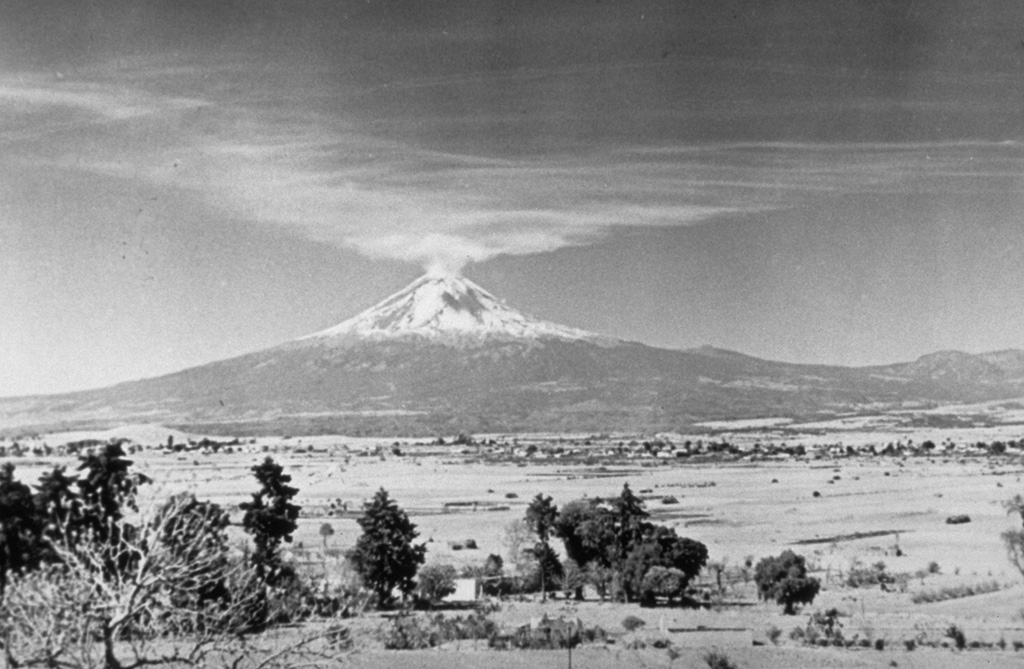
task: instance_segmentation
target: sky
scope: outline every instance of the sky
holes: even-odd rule
[[[1011,0],[534,1],[360,0],[4,0],[0,16],[0,396],[63,392],[158,375],[268,347],[331,326],[391,294],[425,271],[459,271],[531,316],[672,349],[713,345],[775,360],[848,365],[888,364],[946,348],[975,352],[1024,347],[1024,4]]]

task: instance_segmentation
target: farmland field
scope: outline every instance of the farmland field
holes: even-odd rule
[[[1020,610],[1024,580],[1008,560],[999,534],[1015,525],[1002,503],[1023,489],[1024,461],[1015,449],[1000,457],[952,451],[933,455],[832,457],[827,451],[786,459],[641,457],[631,448],[614,451],[623,439],[587,440],[587,447],[567,448],[583,441],[549,434],[503,446],[500,440],[460,446],[337,437],[254,439],[227,448],[173,452],[150,445],[131,456],[138,467],[155,481],[146,491],[155,500],[185,489],[224,505],[239,522],[238,504],[256,489],[249,468],[270,455],[292,476],[303,511],[289,554],[301,567],[334,577],[343,570],[343,552],[354,544],[360,530],[355,520],[363,502],[382,486],[410,514],[428,548],[427,561],[464,566],[481,564],[490,552],[505,556],[504,527],[523,516],[529,500],[538,493],[550,494],[558,505],[583,497],[612,497],[626,484],[645,501],[653,520],[707,545],[712,562],[723,563],[722,590],[703,608],[656,607],[599,602],[591,592],[587,601],[505,601],[494,617],[500,624],[516,627],[542,615],[579,617],[586,625],[601,625],[620,643],[579,649],[580,666],[668,666],[663,650],[624,648],[621,621],[629,613],[645,620],[647,632],[666,634],[686,650],[677,666],[700,666],[701,648],[723,647],[740,666],[887,666],[895,657],[900,666],[1002,666],[1017,660],[1012,643],[1024,641]],[[795,616],[783,616],[779,605],[758,602],[750,565],[789,548],[805,556],[824,588],[814,603]],[[478,666],[485,657],[487,666],[562,666],[563,655],[539,650],[519,653],[475,650],[466,641],[459,649],[396,655],[368,646],[353,659],[358,666]],[[792,629],[806,625],[808,612],[837,607],[846,637],[885,640],[886,651],[807,648],[790,639]],[[949,643],[943,632],[954,623],[980,648],[963,653],[941,648],[904,649],[907,641]],[[73,463],[73,458],[14,458],[19,477],[31,483],[50,462]],[[891,581],[854,587],[849,584],[851,568],[872,569],[881,562]],[[372,613],[352,623],[369,637],[384,621]],[[706,571],[695,584],[699,590],[715,590],[716,578]],[[530,457],[514,457],[528,442],[539,446]],[[325,543],[318,530],[325,521],[335,530]],[[947,524],[947,518],[966,515],[971,522]],[[769,638],[772,627],[779,629],[775,645]],[[953,592],[973,595],[950,600]]]

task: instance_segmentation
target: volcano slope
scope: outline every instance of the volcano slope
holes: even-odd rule
[[[662,349],[608,337],[533,318],[510,307],[479,286],[461,276],[424,276],[371,308],[331,328],[268,349],[158,377],[65,395],[0,400],[2,426],[66,427],[140,421],[164,423],[211,433],[329,433],[401,435],[453,432],[662,430],[714,419],[775,416],[807,418],[890,408],[924,407],[940,402],[958,402],[1019,397],[1024,386],[1024,351],[1007,351],[978,355],[955,352],[936,353],[906,364],[856,368],[774,362],[712,347],[684,350]]]

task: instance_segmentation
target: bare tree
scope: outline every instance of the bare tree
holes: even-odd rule
[[[337,651],[331,641],[339,637],[340,629],[328,628],[308,633],[291,633],[286,640],[249,632],[255,603],[268,601],[264,587],[247,561],[227,559],[225,543],[214,540],[222,528],[202,522],[192,495],[177,495],[152,514],[139,514],[134,523],[125,518],[109,521],[119,526],[105,536],[116,538],[113,545],[77,535],[73,541],[54,542],[53,549],[59,561],[43,569],[13,578],[0,605],[0,635],[9,667],[136,669],[152,665],[248,667],[257,668],[327,664]],[[109,570],[110,555],[122,556],[121,569]],[[214,592],[227,592],[229,596],[209,596]],[[200,515],[210,507],[199,504]],[[202,544],[209,550],[194,550]]]
[[[1001,535],[1007,550],[1008,557],[1021,574],[1024,575],[1024,529],[1006,530]],[[1016,514],[1021,517],[1022,526],[1024,526],[1024,498],[1019,494],[1003,503],[1008,515]]]

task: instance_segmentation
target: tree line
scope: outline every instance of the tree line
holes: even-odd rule
[[[189,493],[174,494],[148,510],[139,510],[140,489],[152,480],[134,470],[121,445],[114,443],[82,456],[74,473],[59,465],[41,475],[34,488],[17,480],[11,463],[0,466],[0,641],[8,666],[101,666],[110,669],[136,669],[153,664],[203,665],[212,657],[251,654],[266,628],[317,614],[332,615],[370,605],[387,608],[411,597],[429,605],[454,591],[455,569],[449,565],[425,565],[426,549],[414,524],[383,487],[366,503],[358,522],[362,532],[347,557],[361,580],[357,590],[331,592],[297,572],[281,550],[293,537],[302,508],[294,501],[299,492],[281,466],[269,456],[251,469],[258,489],[240,506],[242,529],[249,539],[240,558],[228,543],[229,511]],[[617,497],[576,499],[558,509],[551,497],[540,493],[528,504],[522,522],[529,534],[516,544],[516,552],[529,558],[542,599],[556,588],[580,599],[587,584],[605,597],[652,606],[658,598],[680,599],[708,561],[707,546],[652,521],[643,501],[625,484]],[[763,597],[779,600],[791,613],[794,604],[812,600],[819,584],[806,576],[802,558],[786,554],[759,563],[757,580]],[[333,628],[298,638],[288,650],[323,657],[338,647],[341,631]],[[478,575],[502,579],[502,558],[492,554]],[[295,658],[277,649],[267,655],[285,667]],[[564,544],[564,561],[551,544],[556,538]]]

